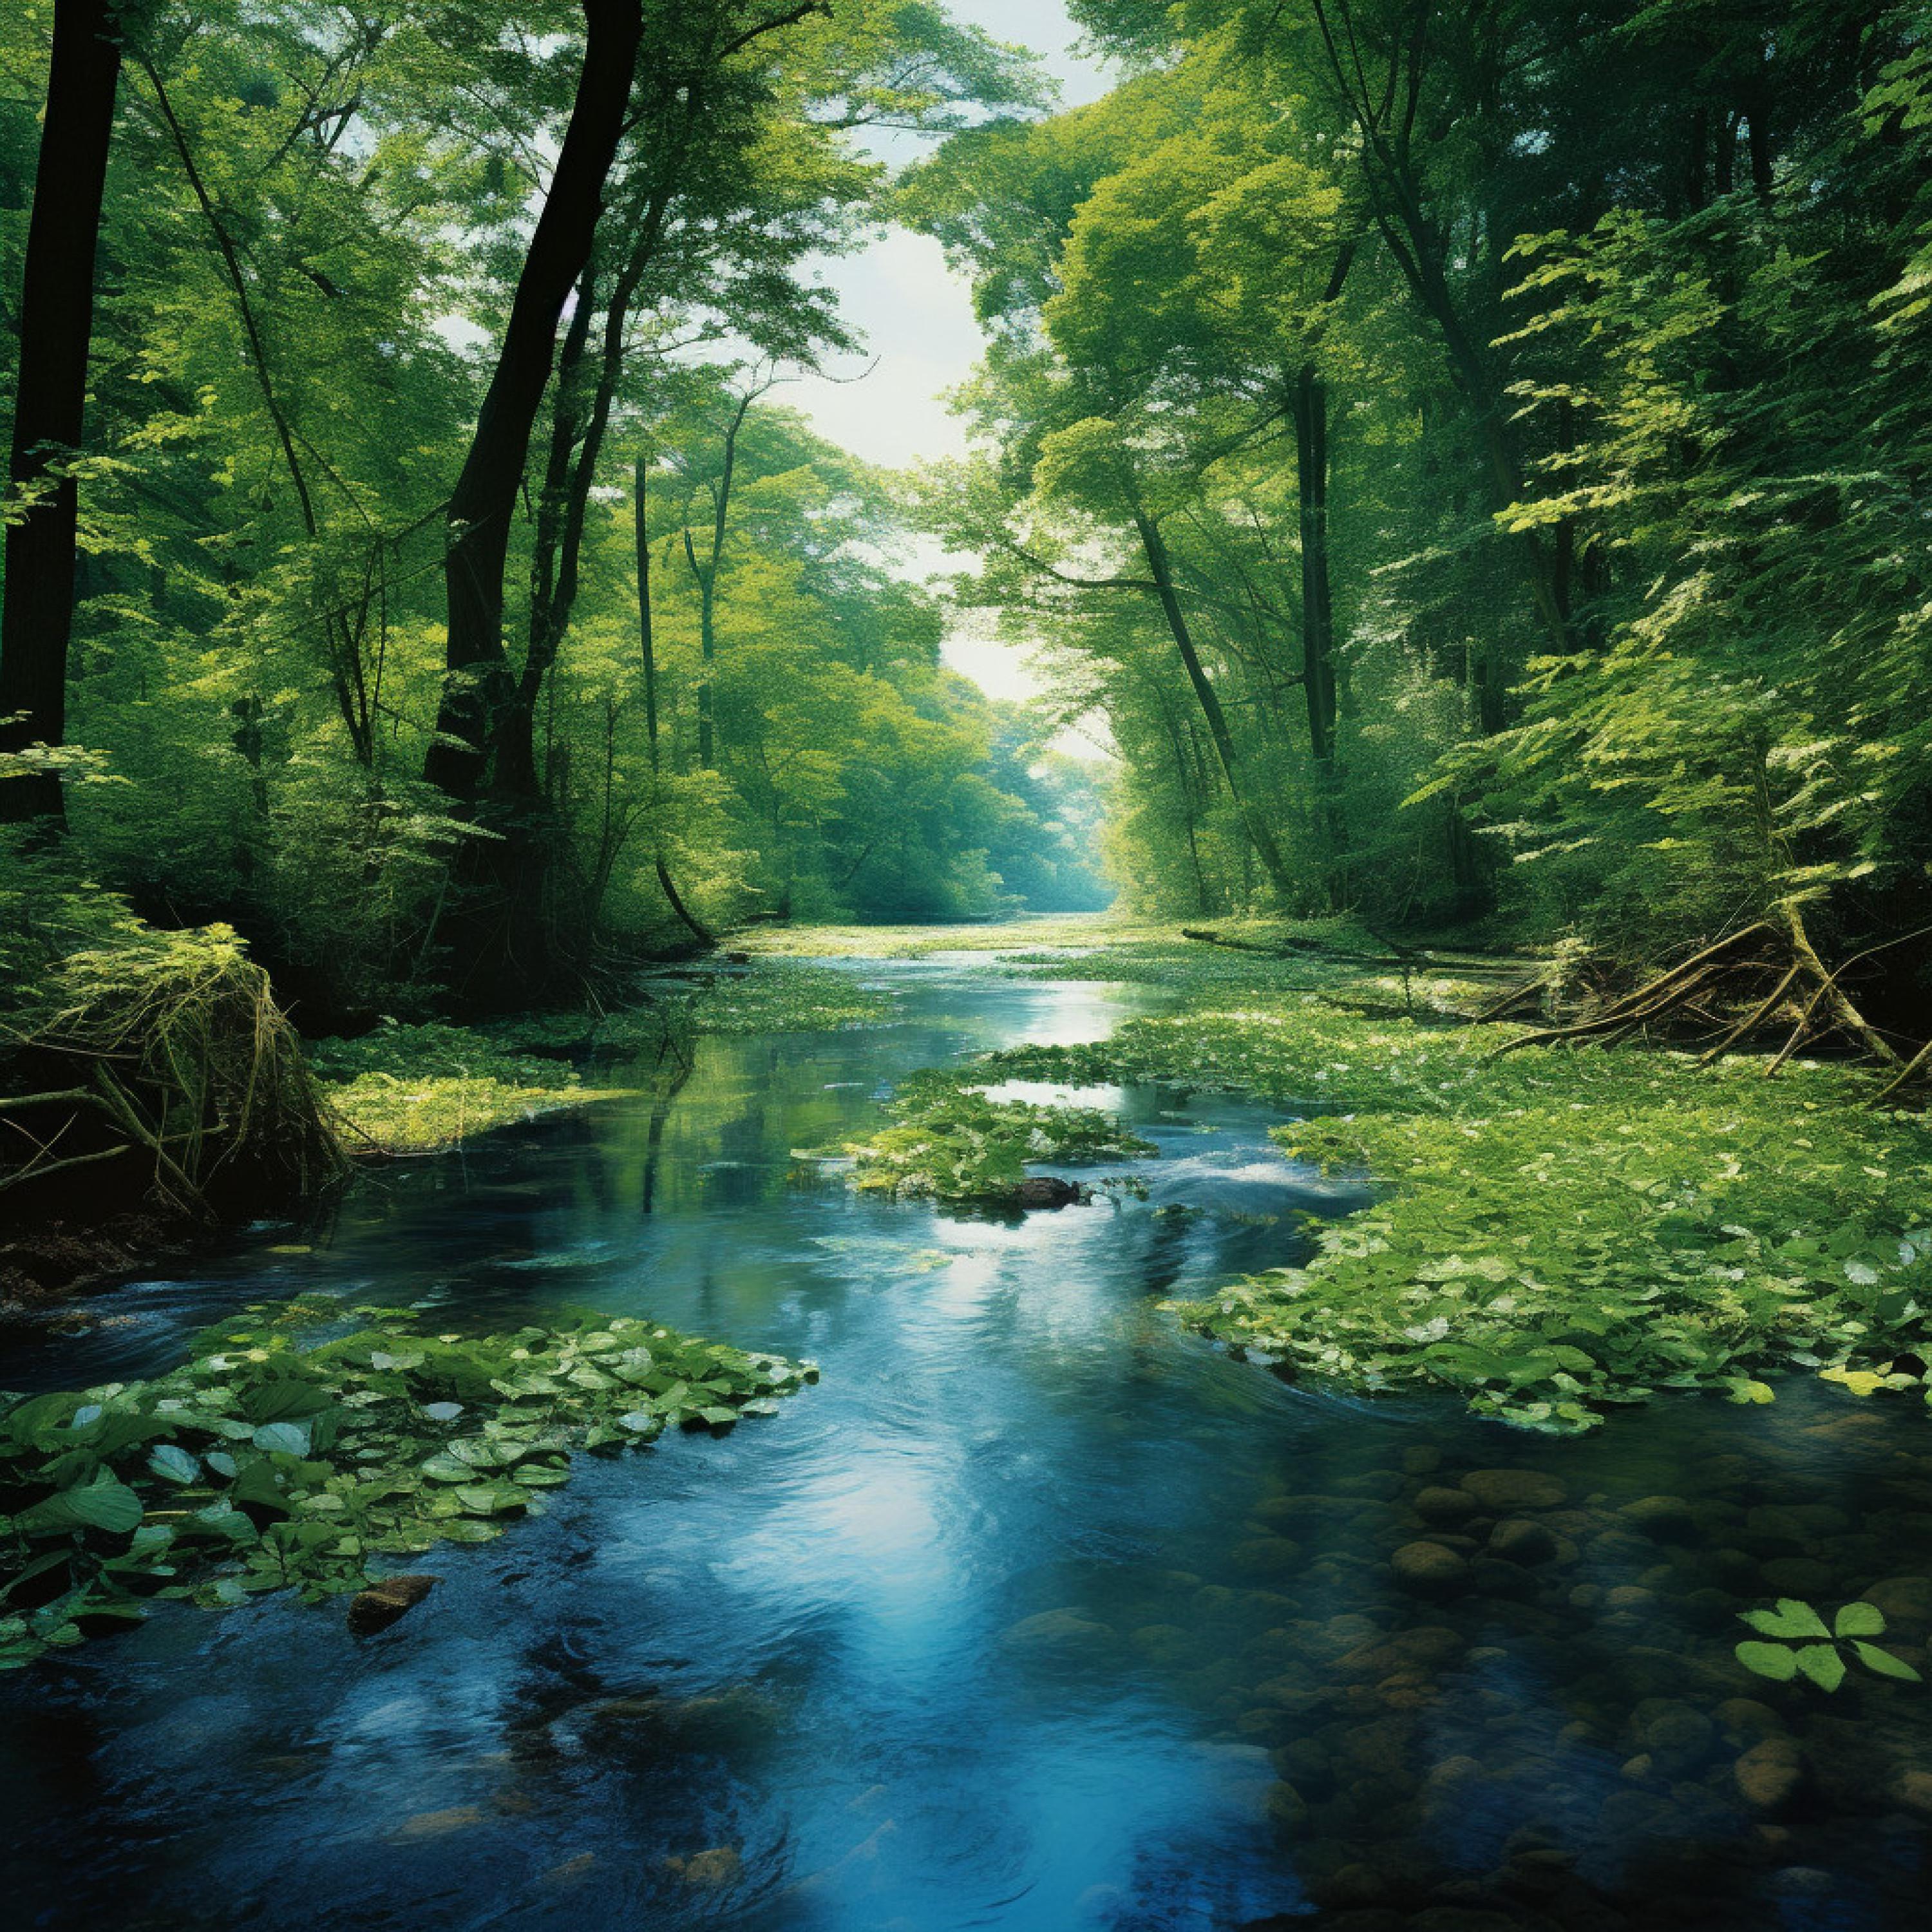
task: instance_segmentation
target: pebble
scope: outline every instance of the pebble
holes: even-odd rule
[[[1557,1508],[1568,1498],[1568,1488],[1559,1479],[1545,1472],[1526,1469],[1500,1468],[1472,1472],[1462,1477],[1461,1485],[1484,1508],[1502,1515],[1525,1510]]]
[[[1463,1490],[1431,1486],[1421,1490],[1413,1499],[1412,1506],[1417,1515],[1426,1522],[1438,1524],[1459,1525],[1475,1514],[1480,1506],[1474,1496]]]
[[[1558,1540],[1544,1526],[1528,1519],[1508,1516],[1498,1522],[1488,1538],[1488,1548],[1494,1556],[1520,1564],[1538,1564],[1549,1561],[1558,1553]]]
[[[1469,1565],[1462,1556],[1438,1544],[1419,1540],[1403,1546],[1394,1552],[1390,1560],[1396,1582],[1402,1588],[1420,1594],[1431,1594],[1456,1589],[1468,1580]]]
[[[1750,1747],[1736,1760],[1733,1773],[1738,1791],[1748,1803],[1757,1810],[1770,1812],[1780,1809],[1793,1797],[1803,1781],[1803,1764],[1796,1743],[1786,1736],[1771,1736]]]

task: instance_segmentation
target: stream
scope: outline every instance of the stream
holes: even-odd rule
[[[1732,1658],[1738,1611],[1786,1594],[1828,1606],[1869,1592],[1906,1646],[1932,1628],[1932,1448],[1923,1414],[1794,1381],[1769,1410],[1669,1399],[1564,1442],[1476,1424],[1453,1401],[1364,1400],[1285,1383],[1184,1332],[1156,1304],[1234,1270],[1295,1259],[1300,1213],[1344,1214],[1364,1192],[1287,1164],[1265,1139],[1274,1113],[1220,1097],[1138,1089],[1104,1095],[1161,1153],[1135,1164],[1148,1196],[1021,1215],[968,1214],[858,1193],[794,1156],[876,1126],[879,1100],[906,1072],[999,1045],[1090,1040],[1168,1000],[1162,989],[1001,978],[986,959],[842,962],[900,995],[898,1024],[848,1031],[706,1039],[674,1096],[604,1102],[370,1174],[321,1234],[262,1228],[185,1274],[94,1297],[88,1333],[0,1334],[0,1387],[70,1387],[170,1367],[196,1327],[247,1301],[314,1294],[446,1309],[448,1327],[502,1328],[584,1304],[820,1363],[824,1378],[767,1419],[584,1466],[544,1516],[482,1547],[437,1546],[429,1600],[380,1636],[351,1637],[340,1608],[266,1598],[224,1616],[166,1604],[144,1624],[0,1678],[9,1923],[58,1928],[773,1928],[773,1932],[1201,1932],[1273,1922],[1466,1932],[1504,1927],[1876,1928],[1923,1924],[1932,1797],[1932,1690],[1862,1678],[1834,1694],[1750,1678]]]

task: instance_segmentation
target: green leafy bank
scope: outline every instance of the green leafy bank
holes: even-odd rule
[[[1095,1046],[1024,1048],[992,1056],[994,1070],[1074,1082],[1143,1081],[1246,1092],[1306,1114],[1275,1131],[1286,1154],[1328,1171],[1355,1169],[1390,1185],[1378,1200],[1341,1222],[1311,1224],[1314,1252],[1304,1264],[1246,1276],[1180,1309],[1191,1324],[1292,1372],[1372,1391],[1425,1384],[1456,1390],[1479,1412],[1549,1431],[1576,1431],[1600,1421],[1604,1408],[1668,1389],[1718,1391],[1742,1402],[1772,1400],[1766,1376],[1792,1367],[1823,1374],[1863,1394],[1884,1387],[1923,1390],[1932,1297],[1932,1133],[1916,1116],[1870,1110],[1856,1074],[1826,1066],[1788,1065],[1773,1082],[1748,1060],[1700,1069],[1689,1057],[1638,1049],[1526,1049],[1496,1058],[1506,1030],[1359,1021],[1310,1000],[1276,1004],[1258,998],[1244,1009],[1134,1021]]]
[[[236,1606],[259,1593],[292,1588],[308,1602],[363,1588],[391,1558],[427,1551],[436,1542],[481,1543],[543,1509],[542,1493],[570,1480],[572,1454],[647,1444],[668,1426],[722,1431],[818,1378],[817,1366],[688,1336],[646,1320],[586,1312],[552,1326],[480,1336],[423,1331],[423,1318],[408,1311],[357,1307],[350,1333],[339,1304],[296,1303],[255,1306],[202,1334],[186,1365],[157,1379],[32,1396],[0,1394],[0,1668],[144,1615],[151,1600],[184,1598],[211,1610]]]

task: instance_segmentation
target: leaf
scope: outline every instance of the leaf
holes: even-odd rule
[[[1861,1640],[1853,1640],[1852,1648],[1858,1658],[1870,1670],[1880,1676],[1913,1682],[1922,1682],[1921,1674],[1915,1667],[1888,1652]]]
[[[1834,1646],[1828,1643],[1805,1646],[1796,1653],[1796,1665],[1798,1671],[1826,1691],[1834,1691],[1843,1683],[1847,1671],[1843,1658]]]
[[[182,1485],[194,1483],[201,1472],[197,1458],[175,1444],[165,1444],[157,1448],[148,1458],[148,1467],[163,1479]]]
[[[1750,1627],[1766,1636],[1792,1639],[1804,1637],[1828,1637],[1831,1634],[1820,1617],[1810,1605],[1793,1598],[1779,1598],[1774,1611],[1755,1610],[1739,1614]]]
[[[1745,1641],[1734,1647],[1738,1660],[1754,1674],[1776,1682],[1790,1682],[1797,1672],[1796,1654],[1784,1645]]]
[[[87,1484],[59,1492],[20,1514],[16,1522],[33,1534],[92,1528],[117,1533],[131,1531],[139,1525],[145,1512],[139,1496],[105,1471],[101,1471]]]
[[[1884,1616],[1876,1605],[1858,1600],[1842,1606],[1834,1619],[1833,1634],[1840,1638],[1876,1636],[1883,1633],[1886,1627]]]
[[[305,1423],[278,1421],[255,1428],[252,1434],[253,1447],[265,1452],[284,1453],[306,1458],[312,1447],[311,1430]]]

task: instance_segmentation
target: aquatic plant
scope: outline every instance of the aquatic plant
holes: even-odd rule
[[[992,1099],[952,1070],[933,1070],[914,1076],[887,1107],[897,1124],[848,1148],[856,1160],[853,1183],[860,1189],[961,1202],[996,1202],[1018,1198],[1030,1160],[1076,1162],[1153,1154],[1153,1145],[1128,1132],[1113,1116],[1096,1108]]]
[[[755,958],[743,969],[718,976],[690,1002],[689,1018],[698,1032],[716,1034],[827,1030],[888,1022],[898,1003],[889,992],[863,984],[854,974],[780,957]]]
[[[357,1307],[350,1329],[339,1304],[260,1305],[205,1332],[186,1365],[156,1379],[32,1396],[0,1395],[0,1666],[16,1666],[116,1622],[141,1618],[149,1599],[181,1598],[217,1610],[286,1588],[310,1602],[364,1588],[386,1558],[494,1538],[518,1517],[542,1514],[542,1492],[568,1481],[572,1453],[643,1446],[668,1426],[722,1431],[745,1416],[766,1414],[818,1373],[815,1366],[689,1337],[649,1320],[588,1312],[500,1335],[424,1333],[424,1318],[412,1311]]]
[[[1685,1056],[1644,1051],[1529,1049],[1496,1059],[1498,1028],[1442,1029],[1352,1019],[1305,1001],[1132,1022],[1094,1046],[1021,1048],[991,1056],[982,1070],[1072,1081],[1153,1081],[1247,1092],[1319,1114],[1276,1131],[1286,1154],[1322,1168],[1360,1171],[1393,1184],[1386,1196],[1342,1222],[1314,1226],[1308,1262],[1247,1277],[1179,1306],[1184,1320],[1284,1368],[1373,1391],[1417,1382],[1458,1390],[1479,1412],[1559,1432],[1592,1426],[1604,1405],[1644,1400],[1656,1389],[1707,1389],[1748,1403],[1773,1399],[1766,1374],[1791,1366],[1826,1372],[1855,1388],[1921,1387],[1932,1295],[1932,1240],[1922,1193],[1932,1136],[1918,1118],[1868,1110],[1849,1070],[1792,1065],[1774,1087],[1748,1060],[1703,1069]]]
[[[1802,1600],[1784,1597],[1773,1610],[1741,1612],[1741,1619],[1760,1634],[1760,1639],[1742,1641],[1734,1647],[1738,1660],[1754,1674],[1775,1682],[1790,1682],[1801,1676],[1827,1692],[1837,1690],[1847,1676],[1846,1652],[1876,1676],[1914,1682],[1922,1682],[1920,1672],[1904,1660],[1866,1640],[1885,1634],[1886,1619],[1876,1605],[1858,1600],[1841,1606],[1828,1628],[1817,1610]]]

